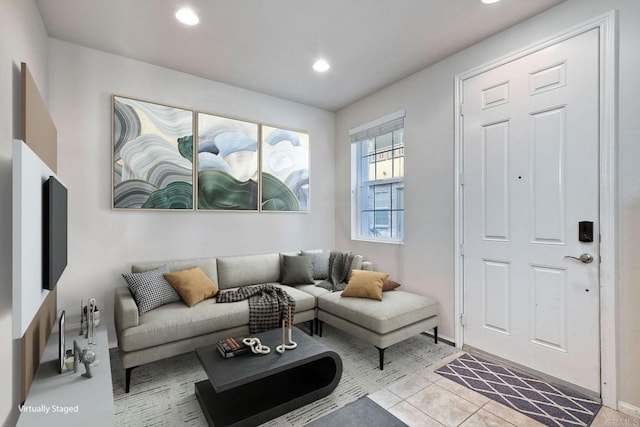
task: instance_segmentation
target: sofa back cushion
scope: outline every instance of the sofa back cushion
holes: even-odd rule
[[[216,258],[198,258],[194,259],[179,260],[160,262],[138,263],[132,265],[131,270],[132,273],[139,273],[155,269],[165,265],[168,267],[169,272],[173,272],[195,267],[200,267],[211,281],[217,284],[218,280],[217,265]]]
[[[313,258],[310,256],[288,256],[283,256],[282,271],[282,283],[290,286],[309,284],[314,284],[313,265]]]
[[[319,280],[323,280],[328,278],[329,272],[329,265],[330,251],[323,251],[321,248],[316,250],[304,250],[300,253],[304,256],[312,256],[313,271],[313,275],[314,279]]]
[[[277,282],[281,279],[280,264],[280,258],[278,253],[255,255],[244,256],[222,257],[217,259],[217,263],[218,285],[220,289],[226,289],[243,286],[273,282]]]

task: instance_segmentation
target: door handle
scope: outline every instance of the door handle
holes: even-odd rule
[[[588,264],[592,262],[593,260],[594,259],[592,255],[587,253],[584,253],[580,255],[580,257],[569,256],[565,256],[564,258],[568,258],[580,261],[586,264]]]

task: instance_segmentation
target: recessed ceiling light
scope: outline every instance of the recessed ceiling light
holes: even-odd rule
[[[501,0],[480,0],[483,2],[481,3],[487,4],[491,4],[499,2]]]
[[[195,14],[193,10],[189,8],[182,8],[176,12],[175,17],[181,22],[187,25],[191,25],[191,26],[195,25],[199,23],[199,17]]]
[[[313,69],[318,72],[326,72],[330,67],[329,63],[326,60],[322,59],[318,59],[313,65]]]

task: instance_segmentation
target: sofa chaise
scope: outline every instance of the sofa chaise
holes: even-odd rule
[[[341,292],[334,292],[315,285],[321,280],[293,286],[282,284],[284,271],[283,258],[300,255],[299,252],[193,259],[133,264],[132,273],[146,272],[165,266],[170,273],[197,266],[221,290],[230,290],[257,284],[271,284],[286,291],[295,301],[294,324],[306,323],[312,336],[316,328],[321,335],[323,322],[329,324],[377,347],[379,351],[379,367],[383,370],[384,348],[432,328],[437,343],[438,304],[429,298],[402,291],[386,292],[382,301],[360,298],[341,297]],[[130,390],[132,369],[141,365],[192,351],[199,347],[214,344],[224,337],[249,335],[249,305],[246,300],[230,303],[218,303],[214,296],[189,308],[182,300],[166,304],[141,314],[137,303],[128,287],[124,286],[115,289],[114,317],[122,366],[126,373],[126,393]],[[373,265],[358,255],[353,258],[352,269],[373,270]],[[305,255],[322,251],[304,251]]]

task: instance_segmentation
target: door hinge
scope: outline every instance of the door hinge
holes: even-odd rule
[[[460,112],[460,116],[464,116],[464,103],[460,103],[459,110]]]
[[[463,256],[464,256],[464,244],[460,244],[460,255]]]
[[[464,313],[461,313],[460,316],[460,322],[461,326],[465,327],[465,318]]]
[[[462,173],[460,174],[459,175],[459,181],[461,186],[464,186],[464,174]]]

